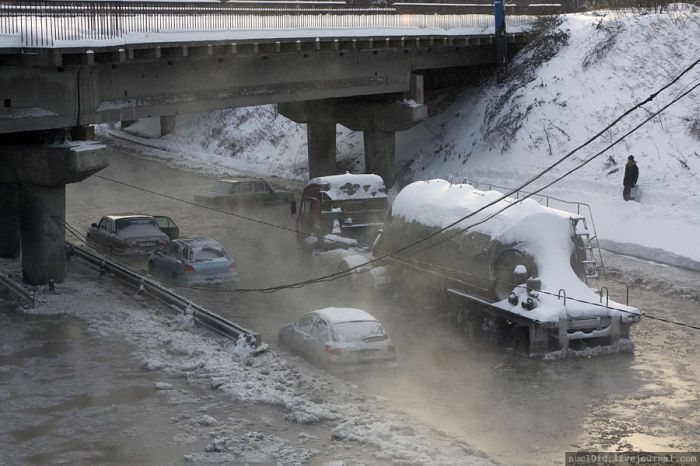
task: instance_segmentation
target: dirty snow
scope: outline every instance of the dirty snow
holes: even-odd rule
[[[264,352],[253,352],[248,345],[229,340],[191,325],[191,321],[175,315],[165,307],[143,296],[133,297],[120,291],[123,285],[111,286],[110,280],[96,281],[97,273],[74,263],[65,283],[58,286],[55,293],[38,289],[36,308],[26,311],[28,315],[68,314],[88,321],[89,330],[99,336],[117,336],[134,344],[133,357],[141,361],[142,368],[169,376],[184,377],[189,381],[219,391],[234,401],[278,407],[286,412],[286,421],[303,425],[325,423],[328,440],[324,456],[339,461],[352,462],[355,447],[371,448],[376,463],[494,465],[484,454],[469,447],[460,440],[429,430],[406,415],[389,409],[375,396],[364,392],[356,386],[315,369],[302,369],[294,362],[269,349]],[[211,429],[211,441],[204,451],[186,456],[185,460],[192,463],[259,462],[282,464],[305,464],[318,452],[280,438],[267,432],[248,431],[224,426],[217,418],[204,414],[194,420],[200,427]],[[176,403],[184,396],[168,382],[156,382],[154,389],[174,395],[171,402]],[[104,303],[109,303],[109,312],[105,312]]]

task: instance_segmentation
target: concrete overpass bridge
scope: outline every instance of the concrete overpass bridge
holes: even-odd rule
[[[423,96],[426,78],[452,70],[493,67],[504,62],[506,45],[515,50],[525,42],[530,13],[511,17],[515,26],[506,34],[503,4],[492,14],[492,3],[473,7],[433,5],[429,8],[453,8],[449,12],[424,14],[420,6],[406,7],[399,4],[378,8],[359,8],[334,0],[276,2],[236,0],[225,4],[200,2],[181,3],[73,1],[0,2],[0,198],[0,257],[16,256],[21,246],[25,281],[34,285],[64,279],[62,243],[64,236],[65,184],[83,179],[108,165],[99,144],[90,141],[92,124],[160,117],[163,134],[172,129],[177,114],[276,103],[283,114],[308,127],[310,177],[335,173],[335,124],[364,132],[366,167],[392,183],[395,132],[405,130],[428,116]]]

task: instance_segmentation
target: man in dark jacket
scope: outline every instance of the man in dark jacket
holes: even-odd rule
[[[628,161],[625,167],[625,171],[623,183],[624,187],[623,192],[623,197],[625,201],[631,200],[630,192],[632,187],[636,185],[638,179],[639,171],[633,156],[629,154]]]

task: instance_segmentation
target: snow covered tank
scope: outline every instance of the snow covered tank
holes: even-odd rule
[[[387,263],[393,285],[407,288],[426,284],[447,296],[454,324],[473,337],[488,332],[524,353],[541,353],[573,347],[616,343],[620,338],[629,338],[629,327],[641,319],[637,308],[604,299],[585,283],[588,265],[585,223],[579,215],[543,206],[533,200],[504,199],[441,233],[440,230],[503,196],[497,191],[481,191],[467,184],[452,184],[442,179],[411,183],[399,193],[385,219],[381,236],[375,244],[375,255],[380,256],[397,251],[430,235],[434,236],[395,254]],[[496,213],[508,205],[508,210]]]
[[[299,199],[292,202],[292,215],[296,215],[296,232],[300,243],[311,249],[333,249],[370,243],[376,236],[388,207],[388,202],[384,182],[380,176],[372,174],[345,174],[312,178],[304,188]]]

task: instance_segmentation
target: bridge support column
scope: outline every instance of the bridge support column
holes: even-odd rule
[[[309,178],[336,174],[336,123],[307,123],[308,153]]]
[[[365,172],[380,174],[389,188],[394,182],[393,165],[395,150],[395,132],[408,129],[427,118],[427,108],[423,103],[423,81],[421,76],[417,75],[412,79],[411,103],[404,100],[397,101],[395,95],[383,96],[375,96],[365,99],[353,98],[278,104],[278,109],[280,113],[298,123],[308,123],[309,171],[310,177],[335,174],[335,124],[339,123],[353,131],[364,131],[365,153]]]
[[[21,189],[20,200],[20,221],[23,280],[30,285],[39,285],[48,283],[52,279],[59,284],[65,280],[65,251],[64,247],[65,233],[65,198],[66,188],[64,184],[56,187],[36,186]]]
[[[393,186],[394,182],[393,164],[395,152],[395,133],[386,131],[371,131],[367,130],[363,132],[365,167],[367,173],[373,173],[382,177],[387,187]]]
[[[160,117],[161,137],[171,133],[174,130],[176,122],[176,115],[165,115]]]
[[[19,254],[20,248],[19,207],[19,193],[16,185],[10,184],[0,184],[0,258],[14,258]]]
[[[65,220],[66,184],[78,182],[107,166],[106,156],[103,152],[105,146],[96,142],[82,141],[39,143],[31,144],[30,141],[45,141],[48,135],[42,132],[11,135],[3,139],[2,160],[0,172],[0,186],[13,186],[0,191],[0,195],[6,191],[11,193],[10,200],[14,196],[16,208],[14,218],[10,204],[3,202],[0,208],[0,241],[16,239],[18,232],[21,244],[21,257],[24,281],[32,285],[43,285],[52,279],[56,282],[62,282],[65,277]],[[19,219],[12,228],[9,218]]]

